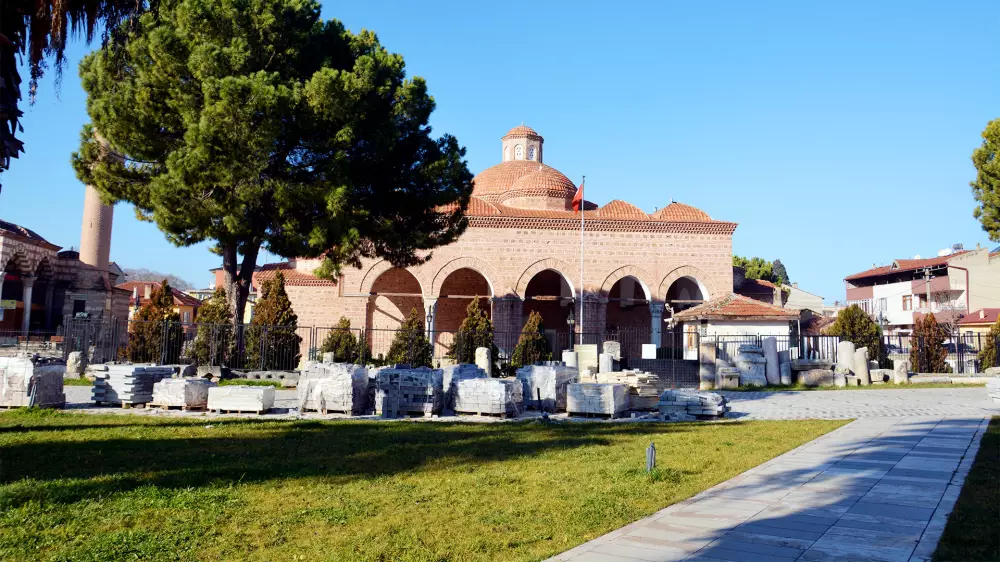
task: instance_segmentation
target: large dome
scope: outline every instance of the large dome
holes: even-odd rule
[[[502,203],[509,206],[524,208],[567,209],[576,191],[576,187],[570,179],[556,169],[538,162],[519,160],[513,160],[498,164],[483,171],[474,178],[473,196],[495,203]]]

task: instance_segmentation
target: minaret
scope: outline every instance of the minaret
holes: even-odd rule
[[[109,262],[113,216],[113,206],[102,204],[98,191],[92,186],[87,185],[86,189],[83,210],[83,217],[79,256],[81,262],[90,265],[103,272],[107,272],[109,268]]]

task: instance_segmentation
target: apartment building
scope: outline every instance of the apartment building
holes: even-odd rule
[[[912,332],[915,321],[928,313],[933,313],[939,322],[956,323],[972,310],[1000,306],[1000,254],[992,254],[985,248],[966,250],[956,244],[948,254],[931,258],[897,259],[889,265],[877,267],[845,277],[847,304],[860,306],[882,325],[887,335],[906,335]]]

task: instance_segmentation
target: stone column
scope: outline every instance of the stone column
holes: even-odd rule
[[[30,321],[32,297],[33,286],[35,281],[35,276],[22,276],[21,280],[23,289],[23,295],[22,299],[24,304],[24,312],[22,322],[22,331],[24,335],[27,335],[30,327]]]
[[[523,323],[523,301],[514,294],[492,299],[492,312],[491,316],[494,328],[496,346],[502,351],[512,352],[519,338]]]
[[[661,337],[663,325],[663,314],[665,310],[665,303],[658,301],[651,301],[649,306],[651,317],[651,326],[650,343],[656,345],[658,349],[661,346]]]
[[[425,332],[432,347],[432,357],[434,357],[434,352],[436,348],[436,344],[437,336],[435,332],[436,318],[436,310],[438,298],[434,297],[425,297],[423,300],[425,316]]]
[[[46,283],[45,291],[45,330],[52,330],[52,317],[53,310],[52,310],[54,295],[54,281],[50,281]]]
[[[5,274],[3,270],[0,270],[0,301],[3,297],[3,285]],[[3,320],[5,311],[0,307],[0,320]]]

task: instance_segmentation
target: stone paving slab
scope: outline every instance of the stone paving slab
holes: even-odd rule
[[[836,562],[870,560],[886,562],[923,562],[932,556],[990,419],[987,415],[953,417],[887,417],[857,420],[699,494],[660,511],[640,521],[579,546],[551,559],[555,561],[590,562],[676,561],[695,562],[789,562],[793,561]],[[924,467],[908,452],[899,452],[898,442],[920,443],[933,441],[932,447],[942,447],[942,439],[949,455],[940,460],[928,459]],[[810,471],[810,463],[826,467]]]

